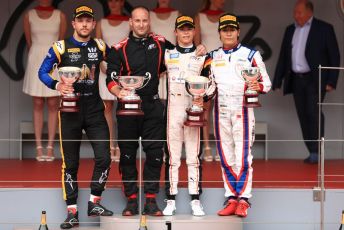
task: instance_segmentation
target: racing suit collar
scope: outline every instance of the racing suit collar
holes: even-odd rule
[[[89,42],[91,39],[90,40],[86,42],[82,42],[78,41],[72,36],[71,38],[70,36],[70,41],[77,46],[81,47],[86,46],[87,46]]]
[[[148,35],[145,37],[140,37],[142,38],[136,37],[134,36],[132,30],[129,34],[129,38],[136,42],[141,42],[147,40],[150,34],[146,34]]]
[[[221,48],[223,49],[223,50],[226,54],[231,53],[236,51],[241,47],[241,43],[238,43],[234,48],[230,49]]]
[[[183,53],[190,53],[196,50],[196,48],[194,44],[192,47],[184,48],[180,46],[177,44],[176,48],[178,52]]]

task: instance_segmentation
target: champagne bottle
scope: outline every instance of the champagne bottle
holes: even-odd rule
[[[344,210],[342,211],[342,215],[341,224],[339,230],[343,230],[342,229],[344,230]]]
[[[41,223],[38,230],[48,230],[48,227],[46,221],[46,211],[42,211],[41,219]]]
[[[139,230],[148,230],[146,222],[146,215],[142,215],[140,221],[140,226]]]

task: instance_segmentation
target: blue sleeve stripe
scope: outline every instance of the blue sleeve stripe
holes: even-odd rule
[[[255,53],[256,53],[256,50],[251,50],[248,56],[248,60],[251,62]]]
[[[57,80],[53,79],[50,74],[52,73],[55,62],[57,64],[59,64],[59,61],[53,49],[54,48],[50,48],[47,55],[46,56],[41,65],[38,72],[38,75],[41,81],[47,86],[52,89],[55,89],[55,86],[57,82]]]

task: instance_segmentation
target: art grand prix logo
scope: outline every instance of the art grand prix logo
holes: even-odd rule
[[[24,13],[27,10],[32,7],[30,5],[36,0],[23,0],[17,7],[12,14],[9,19],[2,33],[0,41],[0,66],[8,77],[13,80],[16,81],[22,80],[25,71],[24,66],[24,52],[26,49],[26,43],[24,34],[21,35],[17,44],[15,44],[16,49],[14,52],[15,61],[14,59],[15,66],[14,68],[11,66],[9,60],[3,56],[3,51],[7,48],[16,24],[23,25],[17,22]],[[259,29],[261,24],[259,18],[255,16],[238,16],[239,20],[241,24],[247,23],[252,25],[247,33],[243,36],[242,43],[251,47],[255,48],[259,48],[262,54],[263,60],[268,60],[271,56],[272,52],[267,42],[260,38],[255,37],[255,36]],[[103,15],[107,15],[110,13],[107,4],[107,0],[97,0],[97,4],[101,4],[103,11]],[[133,7],[126,1],[124,6],[126,12],[131,12]],[[54,0],[52,5],[58,9],[59,4],[65,0]]]
[[[271,56],[272,55],[272,51],[268,43],[261,38],[255,37],[255,35],[258,31],[261,25],[259,18],[256,16],[238,16],[238,19],[241,25],[242,24],[248,23],[252,25],[248,31],[244,36],[241,42],[243,44],[260,50],[262,57],[264,61],[268,60]]]

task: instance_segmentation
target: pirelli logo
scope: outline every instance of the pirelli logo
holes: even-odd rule
[[[187,16],[183,16],[177,19],[177,23],[179,23],[183,21],[187,21],[193,23],[193,19],[191,17]]]
[[[83,11],[84,13],[84,11],[88,12],[93,13],[93,10],[90,8],[86,6],[82,6],[78,8],[77,8],[75,12],[76,12],[77,15],[78,13]]]
[[[230,15],[226,15],[220,18],[220,23],[224,22],[225,21],[232,21],[236,22],[237,20],[238,19],[234,16]]]
[[[80,48],[69,48],[71,49],[67,49],[68,54],[69,53],[73,53],[80,52]]]

